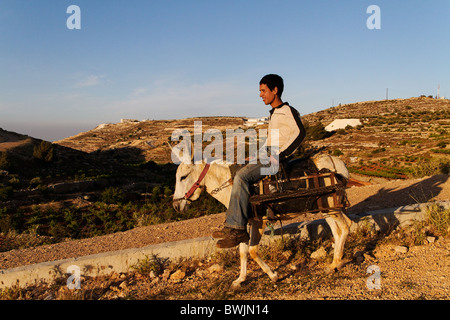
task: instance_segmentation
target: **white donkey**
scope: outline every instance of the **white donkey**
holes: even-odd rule
[[[189,206],[190,202],[197,200],[201,193],[201,189],[206,188],[206,191],[228,208],[231,194],[232,176],[229,165],[214,163],[207,165],[206,163],[192,164],[181,163],[178,168],[176,174],[176,182],[173,205],[176,210],[182,212]],[[250,227],[250,239],[249,243],[240,243],[240,249],[241,269],[239,278],[233,282],[232,287],[237,288],[246,279],[247,273],[247,260],[249,254],[268,275],[272,281],[276,282],[278,278],[277,272],[273,272],[270,268],[258,255],[258,245],[264,232],[265,226],[267,221],[264,219],[250,219],[249,223]],[[335,241],[334,254],[334,258],[328,270],[333,271],[340,268],[343,264],[342,260],[345,242],[352,222],[341,210],[329,210],[324,216],[331,229]],[[340,175],[348,180],[349,174],[344,162],[340,158],[326,156],[317,156],[312,159],[318,170],[325,168]],[[332,196],[330,196],[326,199],[331,203]],[[292,218],[291,214],[286,216],[286,218]]]

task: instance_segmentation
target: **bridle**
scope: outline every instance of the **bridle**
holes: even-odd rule
[[[206,164],[201,173],[199,177],[192,187],[187,191],[183,197],[179,198],[175,198],[174,197],[173,202],[185,200],[189,202],[193,201],[189,199],[193,194],[200,186],[200,184],[203,180],[208,172],[208,171],[210,167],[210,163],[206,163]],[[233,179],[231,178],[223,183],[222,185],[216,188],[210,192],[211,195],[215,194],[228,187],[232,185]]]
[[[185,200],[191,202],[193,201],[189,199],[193,194],[200,186],[200,184],[205,177],[210,167],[210,163],[206,163],[206,164],[201,173],[199,177],[192,187],[187,191],[183,197],[173,199],[174,203],[176,201],[180,201]]]

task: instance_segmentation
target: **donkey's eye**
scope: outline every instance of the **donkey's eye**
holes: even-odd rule
[[[181,177],[180,180],[181,181],[182,181],[187,178],[187,177],[189,174],[186,175]]]

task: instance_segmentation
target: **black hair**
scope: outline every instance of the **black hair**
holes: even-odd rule
[[[268,74],[261,79],[260,84],[260,85],[265,84],[272,92],[277,86],[278,90],[278,95],[280,99],[281,97],[284,89],[284,85],[283,80],[279,75],[273,74]]]

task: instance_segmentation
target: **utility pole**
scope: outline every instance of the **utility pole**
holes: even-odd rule
[[[437,97],[437,99],[440,99],[440,84],[438,84]]]
[[[388,88],[386,88],[386,100],[388,100]]]

